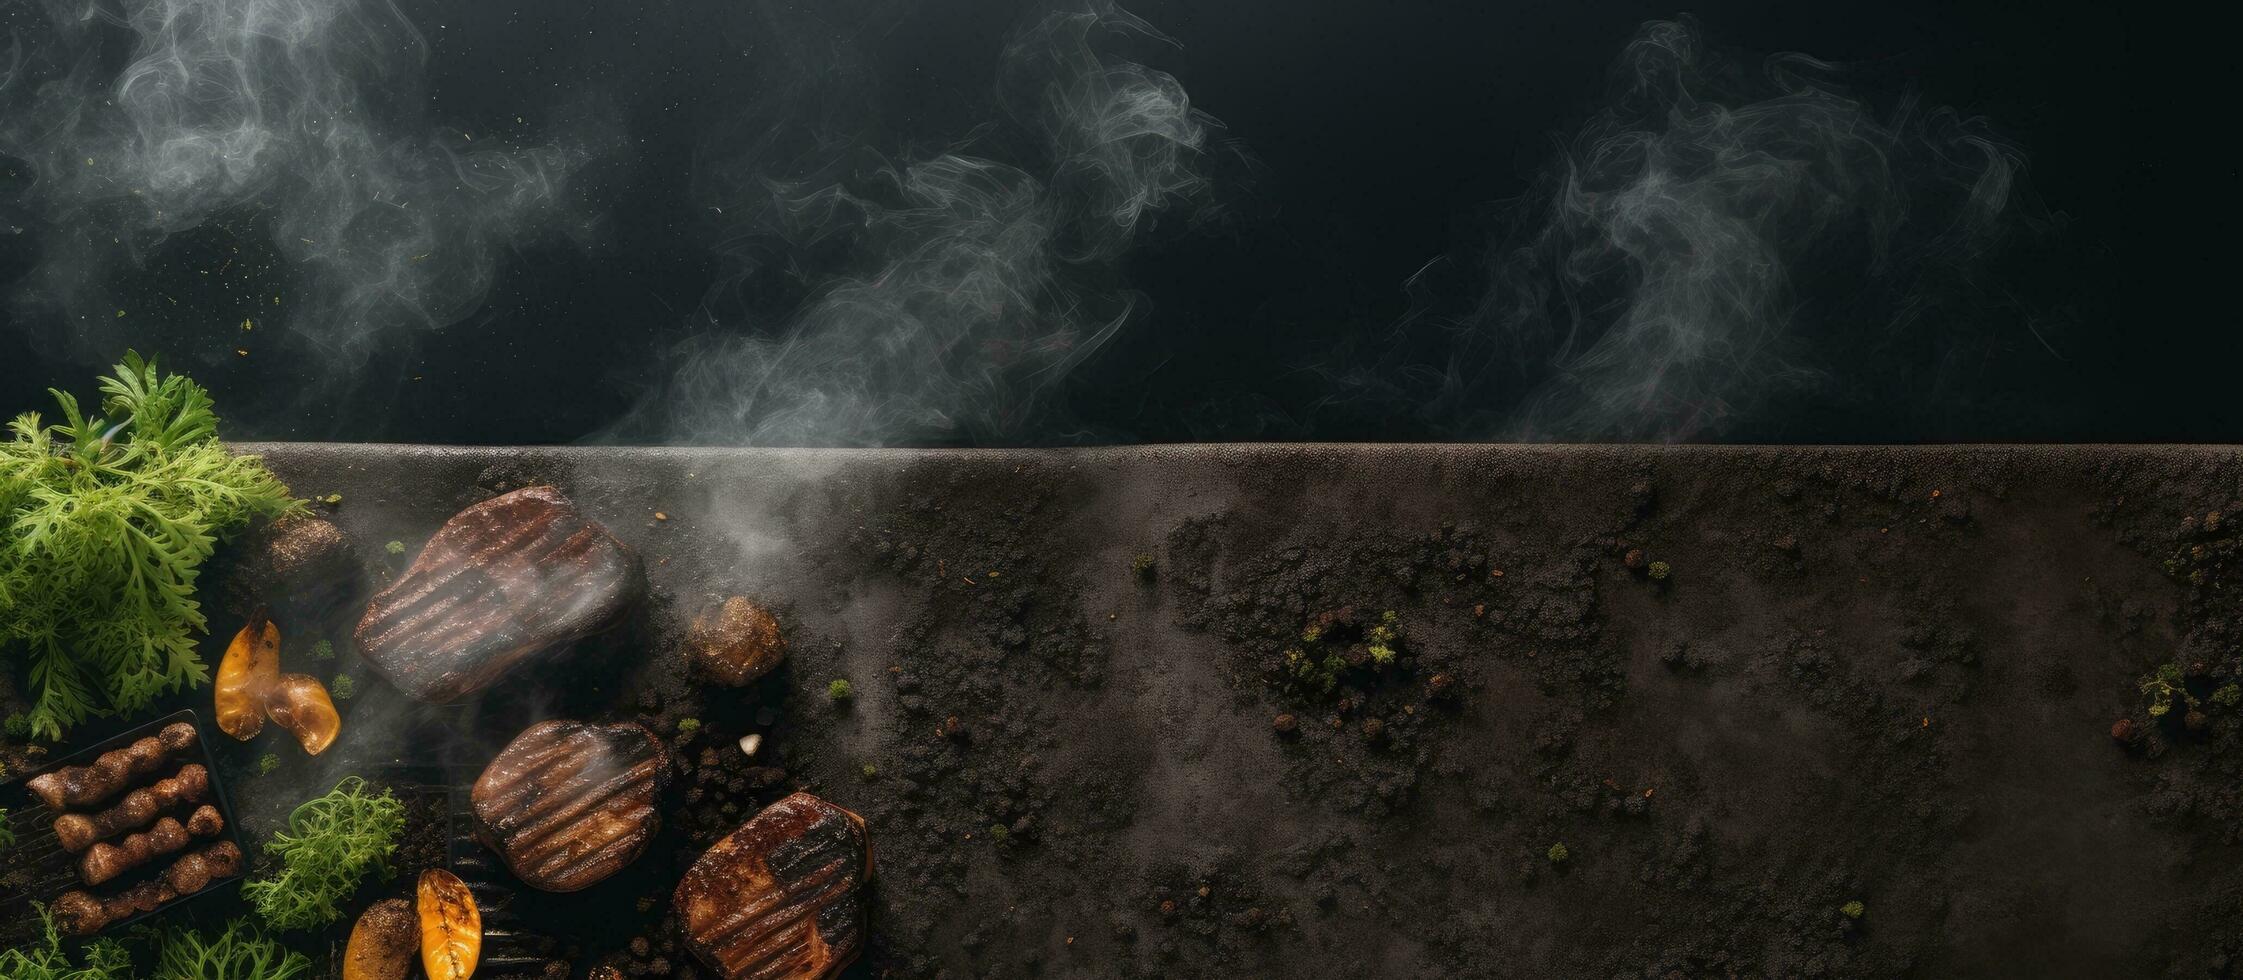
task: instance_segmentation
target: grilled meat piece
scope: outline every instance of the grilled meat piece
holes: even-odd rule
[[[644,571],[639,558],[550,486],[532,486],[468,507],[438,531],[404,575],[373,599],[355,632],[361,654],[401,690],[423,701],[453,704],[484,691],[511,670],[542,653],[602,631],[618,622],[644,591]]]
[[[111,807],[92,815],[69,813],[55,818],[53,828],[63,848],[72,854],[82,851],[98,841],[145,826],[164,811],[183,804],[207,802],[210,788],[207,770],[201,764],[191,763],[181,767],[175,775],[130,793]]]
[[[96,843],[80,858],[81,879],[88,885],[99,885],[149,861],[184,849],[195,839],[215,836],[223,829],[224,821],[215,807],[205,804],[197,809],[184,824],[172,817],[164,817],[147,831],[128,835],[116,844]]]
[[[638,724],[597,725],[556,719],[536,724],[519,735],[489,764],[474,785],[471,798],[477,837],[500,855],[515,875],[531,886],[549,892],[572,892],[598,883],[638,858],[660,827],[655,798],[669,777],[666,752],[652,733]]]
[[[89,765],[65,767],[30,779],[25,785],[51,808],[82,807],[101,802],[128,788],[133,782],[162,768],[175,756],[197,744],[197,731],[191,723],[182,721],[167,725],[156,734],[138,740],[125,747],[104,753]]]
[[[133,915],[154,910],[180,898],[200,891],[214,881],[239,873],[243,859],[240,851],[231,841],[221,841],[179,858],[165,874],[104,898],[82,890],[71,890],[56,900],[52,908],[58,928],[69,936],[86,937]]]
[[[798,792],[769,806],[709,850],[688,870],[675,892],[674,903],[682,917],[690,949],[726,980],[761,980],[835,976],[860,954],[866,926],[865,887],[872,873],[872,859],[861,816],[814,796]]]
[[[182,856],[164,871],[162,880],[180,895],[189,895],[200,891],[216,881],[239,874],[243,863],[243,854],[232,841],[218,841],[198,851]]]

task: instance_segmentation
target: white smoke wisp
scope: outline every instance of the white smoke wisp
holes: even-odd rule
[[[482,304],[501,252],[532,234],[578,230],[590,217],[563,213],[560,190],[595,153],[595,125],[551,145],[513,145],[438,126],[423,110],[424,39],[386,0],[53,0],[15,43],[26,59],[0,89],[0,153],[26,161],[35,177],[19,204],[43,231],[41,267],[26,281],[27,305],[60,308],[70,338],[105,357],[130,338],[100,325],[117,302],[115,282],[144,269],[173,237],[208,224],[264,229],[291,288],[286,303],[270,313],[344,369],[399,332],[450,325]],[[150,324],[136,320],[129,328],[145,336]]]
[[[1172,43],[1134,16],[1103,3],[1049,15],[1009,40],[997,75],[1001,119],[983,128],[963,147],[901,164],[882,159],[835,179],[859,145],[812,178],[765,176],[760,203],[767,250],[794,256],[844,243],[840,273],[815,278],[802,305],[778,326],[713,321],[675,353],[676,369],[641,413],[667,441],[786,445],[884,445],[927,440],[1049,438],[1056,425],[1052,394],[1063,378],[1125,328],[1137,299],[1118,284],[1117,262],[1159,217],[1196,221],[1212,212],[1200,163],[1220,125],[1194,107],[1174,77],[1104,52],[1109,41]],[[850,139],[827,139],[825,151]]]
[[[2017,185],[2022,155],[1979,121],[1906,103],[1884,117],[1830,81],[1838,69],[1802,55],[1777,55],[1755,76],[1705,48],[1690,23],[1654,22],[1643,26],[1615,67],[1607,103],[1564,145],[1555,168],[1513,214],[1517,222],[1485,258],[1486,289],[1476,306],[1444,316],[1419,310],[1411,326],[1438,325],[1445,364],[1399,369],[1400,389],[1437,388],[1427,411],[1475,437],[1578,440],[1681,440],[1717,435],[1779,398],[1860,376],[1880,345],[1946,298],[1972,293],[1980,264],[2006,236],[2037,220]]]

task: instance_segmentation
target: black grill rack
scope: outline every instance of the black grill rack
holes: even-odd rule
[[[48,807],[24,785],[30,778],[66,766],[87,764],[104,752],[123,747],[180,720],[197,725],[197,746],[174,764],[142,781],[141,786],[169,776],[185,765],[200,762],[209,774],[212,802],[226,823],[218,838],[194,843],[197,848],[222,839],[243,847],[236,818],[210,750],[210,735],[193,710],[181,710],[111,737],[0,786],[0,808],[7,809],[7,822],[16,844],[0,851],[0,946],[24,946],[40,939],[41,922],[34,904],[50,904],[67,891],[83,887],[78,874],[78,857],[63,850],[52,826],[59,813]],[[115,935],[150,917],[168,914],[195,900],[240,881],[239,872],[156,909],[113,923],[102,933]],[[160,874],[169,864],[161,859],[93,889],[98,894],[111,894]]]

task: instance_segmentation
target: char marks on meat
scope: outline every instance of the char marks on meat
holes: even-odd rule
[[[67,766],[27,780],[26,786],[51,808],[82,807],[99,803],[123,791],[136,781],[163,768],[176,756],[197,744],[198,735],[193,724],[183,721],[167,725],[154,735],[139,739],[127,746],[104,753],[87,766]]]
[[[860,954],[866,926],[865,889],[872,872],[872,858],[861,816],[814,796],[798,792],[766,808],[708,851],[687,871],[674,898],[692,951],[727,980],[764,980],[835,976]]]
[[[653,734],[638,724],[599,725],[554,719],[534,725],[518,736],[489,764],[474,785],[471,799],[478,838],[501,855],[514,874],[532,887],[551,892],[572,892],[600,882],[638,858],[660,827],[655,798],[669,777],[666,753]]]
[[[53,828],[62,847],[71,854],[83,851],[97,842],[148,825],[164,811],[181,805],[206,802],[211,796],[207,770],[201,764],[191,763],[181,767],[175,775],[129,793],[114,805],[96,814],[65,813],[54,820]]]
[[[437,532],[403,576],[374,598],[355,631],[361,654],[403,691],[426,702],[453,703],[475,696],[526,661],[618,623],[645,588],[642,562],[599,524],[581,515],[557,489],[534,485],[472,506],[458,513]]]

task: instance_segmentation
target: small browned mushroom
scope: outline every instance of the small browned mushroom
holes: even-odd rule
[[[687,638],[687,648],[695,666],[715,683],[735,687],[744,686],[766,675],[784,659],[787,646],[778,622],[768,611],[744,597],[734,596],[696,618]]]

